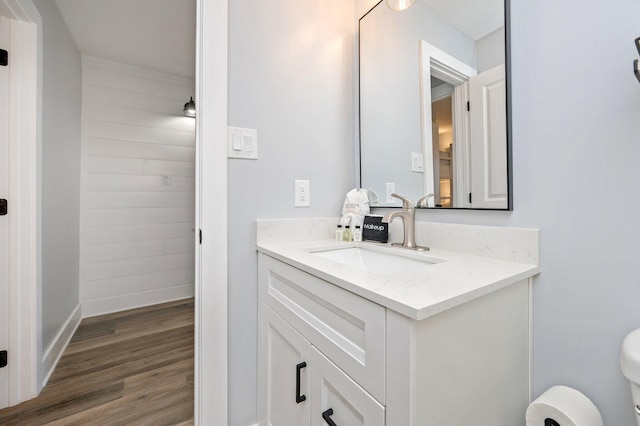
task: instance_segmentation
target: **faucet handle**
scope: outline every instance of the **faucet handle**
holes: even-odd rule
[[[427,202],[429,198],[434,197],[434,194],[432,193],[429,194],[419,199],[417,203],[417,207],[420,208],[426,208],[428,207],[428,203]]]
[[[412,209],[414,208],[414,204],[412,200],[406,197],[399,195],[395,193],[392,193],[391,196],[398,199],[402,200],[404,209]]]

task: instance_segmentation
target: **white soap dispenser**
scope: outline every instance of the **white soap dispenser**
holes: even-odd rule
[[[362,242],[362,230],[360,225],[356,225],[353,234],[353,241],[356,242]]]
[[[352,234],[350,229],[350,225],[345,225],[345,228],[343,234],[343,241],[347,242],[351,242],[352,240]]]

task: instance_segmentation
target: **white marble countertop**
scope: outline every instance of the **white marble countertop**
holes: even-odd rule
[[[426,252],[416,252],[383,244],[367,242],[361,243],[350,243],[324,239],[287,242],[258,241],[257,247],[258,251],[329,282],[342,288],[415,320],[421,320],[530,277],[540,272],[538,264],[522,263],[432,248]],[[418,265],[396,273],[384,275],[371,273],[318,256],[311,252],[350,246],[362,246],[374,249],[405,254],[411,257],[436,260],[440,263]]]

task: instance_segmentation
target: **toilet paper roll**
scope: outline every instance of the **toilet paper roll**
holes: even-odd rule
[[[600,412],[588,397],[576,390],[565,386],[554,386],[548,390],[530,404],[526,412],[526,426],[545,426],[557,424],[561,426],[604,426]],[[555,421],[555,423],[549,421],[548,419]]]

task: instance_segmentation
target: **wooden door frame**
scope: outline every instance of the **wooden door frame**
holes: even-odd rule
[[[42,356],[41,293],[41,277],[42,169],[42,19],[32,0],[0,0],[0,8],[3,14],[11,20],[11,41],[9,51],[10,70],[9,125],[10,162],[9,215],[11,219],[9,230],[9,240],[11,256],[9,267],[10,308],[9,317],[9,362],[11,370],[9,381],[9,405],[14,405],[37,396],[41,388],[42,380],[41,362]]]
[[[228,5],[227,0],[197,0],[196,67],[196,226],[202,234],[201,244],[196,232],[195,323],[195,411],[194,416],[196,425],[224,425],[228,423],[227,322],[227,156],[226,152],[227,118],[227,51]]]

